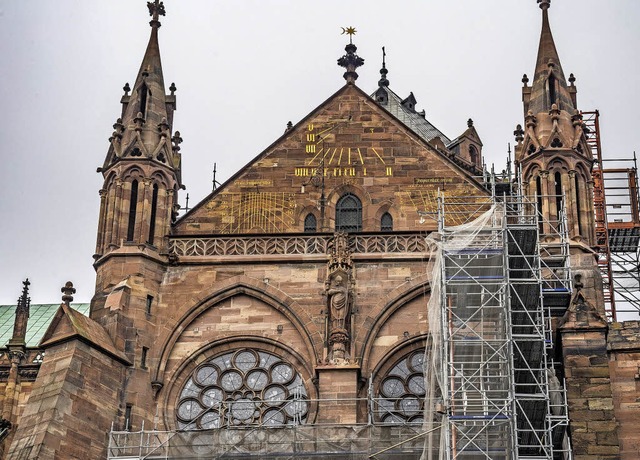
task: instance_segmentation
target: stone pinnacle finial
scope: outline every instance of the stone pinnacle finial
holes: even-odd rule
[[[537,3],[539,3],[539,7],[543,10],[548,10],[550,7],[551,0],[537,0]]]
[[[518,124],[517,124],[516,128],[513,133],[515,137],[516,142],[519,144],[524,140],[524,135],[525,133],[523,129],[522,130],[522,125]]]
[[[69,282],[66,282],[65,286],[61,288],[61,292],[63,293],[62,300],[68,307],[73,300],[73,294],[75,294],[77,290],[73,287],[73,283],[71,281],[67,281]]]
[[[346,71],[343,75],[348,84],[353,84],[358,77],[356,69],[364,64],[364,59],[359,57],[355,52],[357,51],[357,47],[352,43],[352,36],[356,33],[356,29],[352,27],[343,28],[342,34],[348,34],[350,37],[350,42],[345,48],[346,54],[337,60],[338,66],[345,67]]]
[[[29,289],[30,283],[27,277],[23,283],[23,290],[21,296],[18,300],[17,309],[20,310],[28,310],[30,305]]]
[[[154,0],[153,2],[149,1],[147,2],[147,6],[149,10],[149,15],[152,16],[152,20],[150,22],[151,27],[159,27],[162,25],[159,21],[159,16],[165,16],[166,14],[165,8],[163,2],[158,0]]]
[[[386,55],[385,48],[383,45],[382,50],[382,54],[383,58],[382,61],[382,66],[380,70],[381,77],[378,83],[379,87],[388,87],[389,85],[389,81],[387,78],[388,71],[386,68]]]
[[[12,336],[8,344],[9,347],[14,346],[24,348],[28,320],[30,313],[30,302],[31,300],[28,295],[30,282],[27,278],[23,283],[23,291],[17,303]]]

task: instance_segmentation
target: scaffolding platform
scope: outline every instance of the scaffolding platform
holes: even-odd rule
[[[109,437],[108,460],[160,460],[177,459],[184,460],[208,458],[223,459],[292,459],[301,460],[325,458],[330,459],[362,460],[372,458],[383,460],[401,459],[418,460],[422,452],[424,440],[419,426],[403,425],[298,425],[282,427],[236,427],[221,429],[178,431],[112,431]]]
[[[440,397],[443,402],[441,444],[424,447],[436,458],[485,458],[554,459],[567,455],[567,410],[565,405],[555,412],[550,401],[560,396],[564,401],[564,392],[552,398],[550,384],[555,377],[547,353],[550,342],[550,317],[563,315],[570,303],[571,279],[566,221],[562,212],[557,223],[544,222],[535,198],[529,199],[513,193],[480,205],[481,199],[473,197],[467,205],[464,196],[453,202],[442,198],[439,204],[439,229],[440,259],[435,263],[434,280],[439,288],[433,291],[429,306],[429,325],[438,325],[433,332],[433,348],[427,353],[441,386],[432,398]],[[448,205],[458,213],[460,209],[477,209],[466,221],[447,217]],[[541,228],[548,232],[541,236]]]

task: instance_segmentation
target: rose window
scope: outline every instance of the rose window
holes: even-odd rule
[[[271,353],[250,349],[242,349],[220,355],[198,366],[185,383],[179,397],[176,413],[179,428],[189,430],[219,428],[225,426],[237,426],[258,425],[275,426],[292,425],[306,423],[309,407],[308,395],[300,375],[290,363]]]
[[[391,368],[380,382],[375,402],[376,414],[378,421],[384,423],[422,423],[423,416],[425,392],[424,371],[424,349],[419,349],[407,355]]]

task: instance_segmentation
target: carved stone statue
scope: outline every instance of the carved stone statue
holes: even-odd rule
[[[331,352],[331,357],[333,360],[346,358],[347,346],[350,340],[349,323],[349,318],[351,307],[350,291],[347,280],[345,278],[345,274],[337,273],[331,279],[327,291],[329,311],[329,341]]]
[[[344,329],[345,325],[345,319],[348,312],[348,291],[343,280],[342,276],[338,275],[331,282],[330,288],[327,292],[330,299],[330,309],[332,325],[332,329],[336,329],[340,328]]]
[[[328,359],[334,363],[342,361],[350,357],[348,353],[351,336],[351,316],[353,305],[353,296],[354,280],[352,276],[353,267],[351,257],[351,250],[347,233],[337,232],[329,243],[328,252],[329,257],[328,270],[328,276],[325,282],[325,293],[327,297],[327,341],[329,345],[329,352]]]

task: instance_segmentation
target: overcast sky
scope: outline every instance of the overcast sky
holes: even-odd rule
[[[429,120],[452,139],[465,130],[467,119],[472,117],[483,141],[485,160],[502,169],[515,125],[522,122],[521,74],[533,74],[542,15],[534,0],[406,0],[402,1],[296,0],[165,0],[167,16],[161,19],[160,42],[166,84],[177,83],[178,108],[173,126],[182,133],[183,177],[192,206],[211,191],[211,168],[216,161],[221,183],[281,135],[288,121],[297,122],[345,83],[335,60],[343,54],[347,38],[340,35],[341,27],[354,26],[357,30],[354,42],[365,61],[356,84],[370,94],[378,85],[382,46],[386,46],[390,85],[401,97],[413,92]],[[21,280],[30,277],[32,303],[59,303],[61,285],[71,279],[78,290],[75,301],[90,301],[94,286],[93,260],[102,177],[94,171],[104,161],[113,124],[119,115],[123,83],[133,84],[150,34],[145,0],[0,0],[0,134],[2,167],[0,171],[0,304],[14,303],[21,292]],[[611,157],[631,156],[638,147],[640,95],[638,91],[640,32],[640,0],[553,0],[550,12],[552,29],[565,73],[577,75],[578,105],[583,110],[600,109],[604,155]],[[186,192],[181,192],[180,201],[184,205]]]

